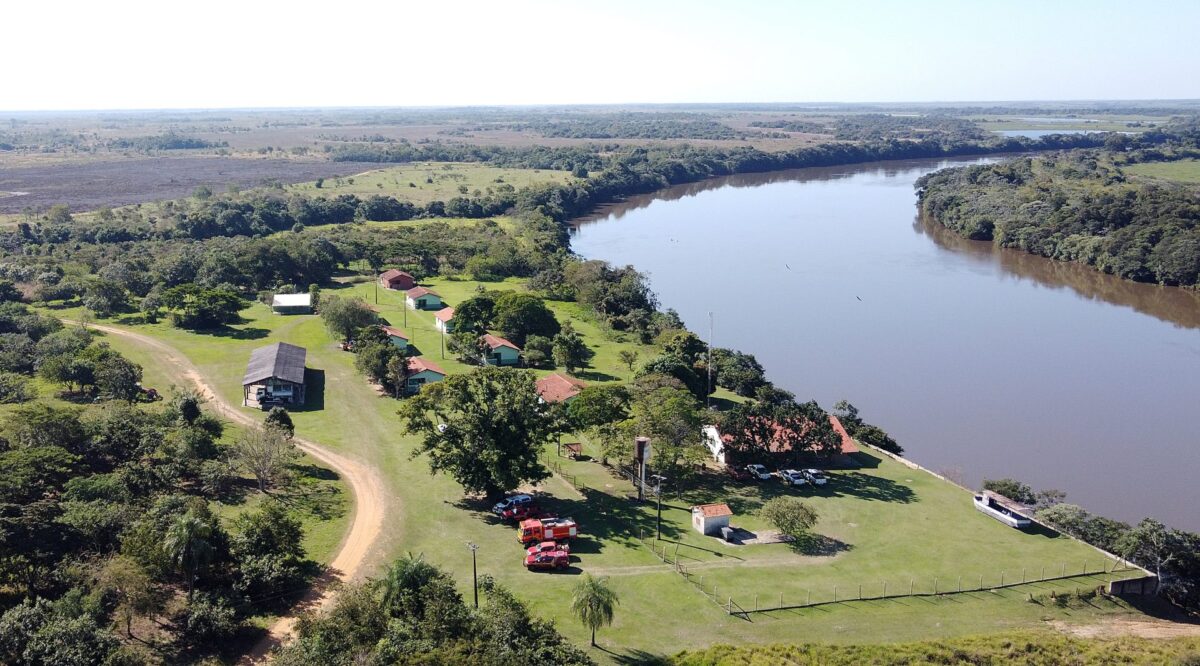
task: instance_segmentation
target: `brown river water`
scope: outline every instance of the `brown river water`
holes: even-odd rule
[[[733,176],[671,188],[604,208],[577,224],[572,243],[579,255],[634,266],[648,274],[664,308],[675,308],[689,327],[707,339],[710,312],[714,314],[714,344],[755,354],[774,383],[828,407],[844,397],[904,445],[907,457],[975,486],[984,478],[1015,477],[1038,489],[1057,488],[1093,512],[1132,522],[1149,515],[1181,528],[1200,531],[1200,295],[1185,290],[1127,282],[1086,268],[966,240],[917,217],[913,182],[930,170],[979,160],[923,160]]]

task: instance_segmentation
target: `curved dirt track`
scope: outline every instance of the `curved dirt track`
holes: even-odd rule
[[[354,578],[362,566],[371,548],[381,534],[385,504],[382,482],[374,468],[324,448],[310,441],[297,437],[293,441],[305,453],[333,469],[350,485],[354,500],[354,511],[350,527],[326,571],[293,609],[293,614],[279,619],[268,629],[268,633],[240,662],[246,664],[262,663],[268,659],[271,650],[290,637],[300,611],[321,609],[331,601],[336,583]],[[186,382],[191,384],[222,417],[246,426],[257,426],[259,422],[222,398],[204,378],[196,367],[185,355],[161,340],[120,328],[89,323],[90,328],[131,340],[164,359],[168,364],[177,368]]]

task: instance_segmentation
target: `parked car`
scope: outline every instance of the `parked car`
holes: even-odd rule
[[[803,473],[797,470],[787,469],[789,470],[781,470],[779,473],[780,478],[786,485],[797,486],[806,484],[808,482]]]
[[[746,466],[746,471],[754,478],[758,480],[769,480],[772,476],[771,472],[764,466],[759,464],[751,464]]]
[[[534,503],[526,503],[518,504],[502,511],[500,514],[501,519],[521,521],[532,518],[536,518],[551,517],[542,512],[538,506]]]
[[[569,566],[570,561],[568,552],[560,550],[550,551],[530,554],[525,557],[525,565],[528,570],[549,570],[564,569]]]
[[[808,482],[814,485],[825,485],[828,480],[826,475],[823,471],[816,469],[806,469],[802,472]]]
[[[520,494],[507,497],[503,500],[495,504],[492,508],[493,514],[502,515],[507,510],[511,510],[520,507],[525,507],[532,506],[534,499],[531,495],[525,494]]]
[[[544,541],[527,548],[527,554],[532,555],[540,553],[560,551],[568,553],[570,550],[568,542],[548,541]]]

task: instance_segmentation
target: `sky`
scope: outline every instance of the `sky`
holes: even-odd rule
[[[434,106],[629,103],[977,101],[1200,98],[1200,50],[1194,30],[1200,23],[1200,0],[1007,0],[782,1],[636,0],[340,1],[210,0],[200,3],[129,0],[11,1],[0,13],[0,110],[358,106]]]

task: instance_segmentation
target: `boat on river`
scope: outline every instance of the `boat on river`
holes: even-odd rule
[[[1014,501],[990,491],[985,490],[974,495],[973,502],[977,510],[1011,527],[1018,529],[1028,527],[1033,521],[1026,516],[1032,512],[1032,508]]]

